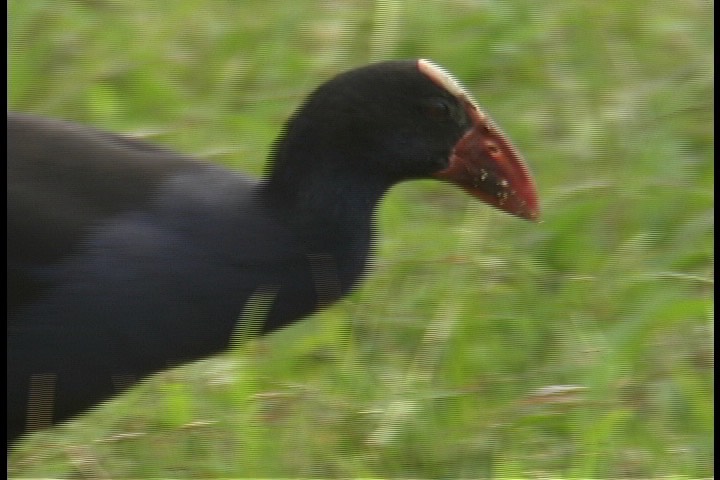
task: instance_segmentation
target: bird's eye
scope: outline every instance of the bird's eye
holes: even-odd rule
[[[449,119],[452,115],[452,111],[451,107],[445,99],[437,98],[438,99],[433,99],[427,102],[424,107],[426,113],[429,117],[434,118],[440,120]]]

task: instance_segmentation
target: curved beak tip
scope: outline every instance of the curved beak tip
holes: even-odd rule
[[[537,222],[540,216],[540,211],[537,191],[528,168],[522,159],[509,142],[502,137],[495,137],[492,148],[486,148],[487,141],[476,142],[476,134],[473,129],[459,141],[454,150],[447,168],[435,174],[436,178],[450,182],[462,188],[471,195],[509,214],[532,221]]]

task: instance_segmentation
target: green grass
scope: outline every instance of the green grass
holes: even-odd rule
[[[713,476],[713,100],[714,92],[712,3],[699,0],[657,1],[472,2],[467,0],[306,2],[254,1],[131,2],[110,0],[66,2],[10,0],[8,89],[10,109],[69,119],[143,137],[257,174],[283,121],[313,87],[338,72],[379,59],[429,57],[453,71],[523,151],[537,178],[543,210],[542,224],[527,223],[490,210],[451,187],[433,182],[412,182],[394,188],[379,210],[378,255],[370,276],[354,294],[333,307],[279,333],[242,343],[226,354],[165,373],[70,424],[31,436],[8,457],[12,477],[119,478],[177,477],[566,478],[692,478]],[[542,387],[577,385],[566,395],[543,394]]]

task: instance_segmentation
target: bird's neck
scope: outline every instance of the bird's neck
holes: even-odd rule
[[[370,234],[373,214],[384,193],[390,188],[391,184],[376,178],[366,177],[345,172],[318,172],[279,174],[272,175],[263,182],[262,194],[276,212],[280,214],[286,223],[301,230],[309,229],[313,232],[354,235],[366,231]]]
[[[305,162],[293,157],[293,163],[278,161],[261,186],[261,194],[276,216],[293,230],[313,253],[332,255],[339,262],[350,262],[353,270],[366,262],[373,236],[373,219],[374,213],[384,193],[391,187],[393,182],[372,175],[347,168],[348,163],[340,164],[346,168],[337,168],[338,158],[319,159],[315,157]]]

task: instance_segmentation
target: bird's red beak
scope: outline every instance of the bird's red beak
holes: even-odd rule
[[[528,168],[522,158],[504,134],[497,128],[486,114],[479,109],[462,87],[445,71],[425,59],[418,62],[419,69],[433,80],[453,93],[464,106],[471,121],[471,127],[458,141],[451,154],[448,167],[434,174],[436,178],[451,182],[461,187],[472,195],[501,210],[528,220],[537,220],[539,216],[539,207],[536,189]]]
[[[481,112],[471,103],[467,102],[466,109],[472,121],[472,126],[458,142],[452,152],[449,165],[446,169],[436,173],[434,177],[449,181],[461,187],[469,193],[487,203],[511,214],[530,220],[535,220],[540,216],[536,189],[528,168],[509,140],[492,123],[488,117]]]

